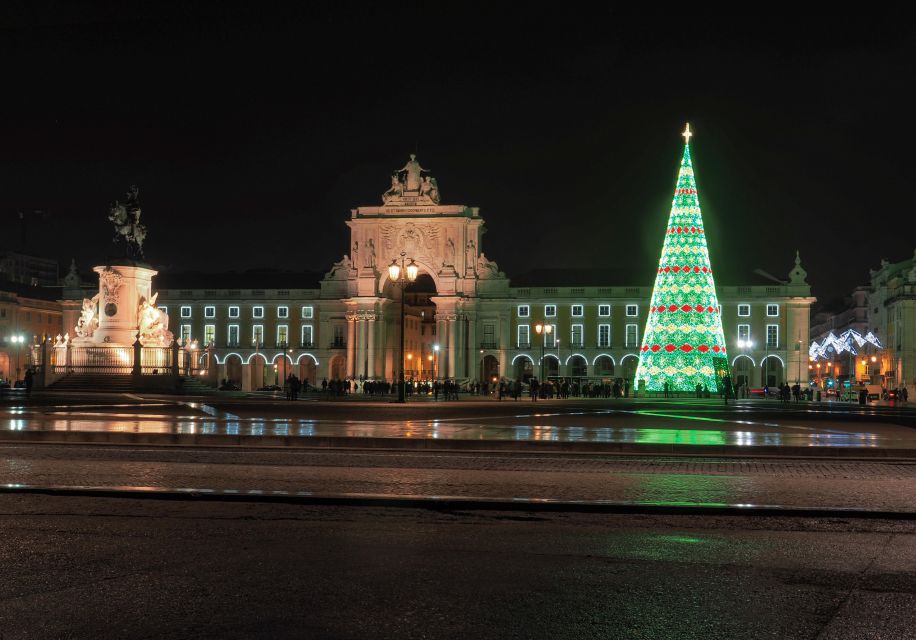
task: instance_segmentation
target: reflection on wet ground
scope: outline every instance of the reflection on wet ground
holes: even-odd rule
[[[674,411],[607,410],[567,412],[522,413],[518,415],[422,420],[357,420],[334,418],[244,417],[200,403],[149,403],[128,405],[68,407],[9,407],[0,412],[0,431],[109,432],[148,434],[181,434],[241,436],[391,438],[496,441],[535,441],[661,445],[735,446],[787,446],[855,448],[916,448],[916,430],[894,425],[836,421],[802,424],[795,420],[782,421],[777,417],[755,420],[715,418]]]

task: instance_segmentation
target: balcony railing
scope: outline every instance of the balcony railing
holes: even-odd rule
[[[329,348],[334,349],[342,349],[346,348],[346,341],[342,340],[334,340],[329,344]]]
[[[313,348],[313,343],[310,341],[306,342],[302,340],[299,344],[299,348],[303,348],[308,349]]]
[[[530,349],[531,347],[531,343],[529,342],[523,342],[519,341],[517,344],[517,348],[520,349]]]
[[[480,343],[480,349],[487,349],[492,350],[498,348],[498,343],[494,341],[485,341]]]
[[[578,341],[574,342],[571,341],[569,346],[572,348],[582,348],[584,347],[584,343],[582,341]]]

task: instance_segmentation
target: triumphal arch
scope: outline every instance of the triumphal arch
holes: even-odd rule
[[[346,319],[346,360],[327,364],[329,376],[338,372],[355,379],[394,379],[398,371],[396,345],[400,329],[399,302],[403,291],[389,283],[387,267],[393,260],[403,257],[414,260],[435,285],[435,295],[430,298],[435,307],[436,341],[440,349],[438,366],[439,377],[460,378],[477,378],[478,315],[485,306],[482,301],[488,298],[506,298],[509,294],[509,279],[482,251],[485,226],[477,207],[443,203],[437,182],[412,153],[405,166],[393,172],[390,187],[382,196],[382,205],[353,208],[347,224],[351,232],[349,252],[334,265],[321,284],[321,299],[340,299]]]

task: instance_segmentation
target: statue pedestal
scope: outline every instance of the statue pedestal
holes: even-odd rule
[[[99,274],[99,325],[92,337],[93,343],[108,343],[132,346],[136,340],[139,322],[139,307],[141,298],[151,299],[151,278],[157,274],[156,270],[135,264],[96,266],[93,270]]]

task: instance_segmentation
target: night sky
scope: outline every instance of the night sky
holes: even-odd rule
[[[755,267],[786,278],[798,247],[816,295],[825,301],[866,282],[869,267],[910,257],[916,244],[911,151],[916,141],[912,89],[916,76],[916,39],[906,16],[889,16],[880,22],[857,16],[711,17],[694,12],[636,17],[615,9],[556,5],[550,13],[515,6],[513,13],[467,5],[447,10],[430,3],[379,4],[373,10],[325,3],[230,8],[202,3],[110,4],[26,2],[3,4],[0,49],[4,79],[0,111],[0,245],[19,246],[19,211],[26,217],[26,247],[68,263],[72,255],[86,268],[110,253],[107,207],[133,183],[138,183],[148,232],[147,258],[160,268],[216,271],[254,267],[324,271],[347,250],[349,209],[378,203],[392,173],[414,151],[439,182],[444,202],[480,207],[489,229],[481,248],[512,276],[538,267],[599,267],[631,269],[634,284],[652,284],[680,159],[684,121],[691,121],[696,178],[718,283],[752,282]]]

